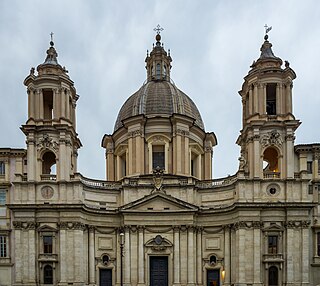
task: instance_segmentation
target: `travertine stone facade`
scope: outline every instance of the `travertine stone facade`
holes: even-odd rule
[[[24,82],[27,87],[28,103],[28,118],[22,129],[26,137],[26,150],[0,148],[0,285],[142,285],[173,286],[196,285],[293,285],[320,285],[320,255],[319,178],[320,143],[294,146],[295,132],[300,124],[292,112],[292,83],[296,76],[287,61],[282,68],[282,60],[274,55],[267,34],[261,49],[261,56],[253,63],[240,92],[243,108],[243,126],[237,142],[241,148],[238,173],[224,178],[212,180],[212,156],[217,140],[214,132],[206,132],[199,112],[194,102],[171,82],[170,75],[172,58],[161,44],[161,37],[157,33],[155,45],[146,59],[147,82],[125,102],[118,115],[113,133],[104,135],[101,144],[106,150],[106,181],[88,179],[77,171],[77,156],[81,143],[76,132],[76,103],[78,99],[74,85],[67,72],[58,62],[53,42],[50,43],[45,62],[37,67],[37,74],[33,67]]]

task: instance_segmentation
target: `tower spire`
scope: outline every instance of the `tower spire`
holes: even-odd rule
[[[164,30],[159,24],[153,29],[156,33],[155,37],[156,43],[153,47],[152,51],[147,56],[145,60],[146,64],[147,74],[147,81],[158,80],[170,80],[170,74],[171,64],[170,64],[172,60],[170,54],[168,55],[163,46],[163,42],[161,45],[161,37],[160,33]]]

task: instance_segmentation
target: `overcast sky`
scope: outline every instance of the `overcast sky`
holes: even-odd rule
[[[117,114],[125,100],[138,89],[146,79],[145,58],[147,49],[151,50],[155,34],[153,29],[158,23],[163,27],[162,40],[166,49],[170,48],[173,61],[171,75],[176,85],[194,100],[202,116],[206,131],[216,133],[219,145],[214,149],[214,178],[236,173],[238,165],[239,149],[235,143],[241,128],[241,101],[238,92],[253,60],[258,59],[263,41],[265,23],[273,27],[269,35],[275,55],[290,62],[297,75],[294,85],[294,115],[303,122],[296,134],[296,144],[319,142],[320,104],[319,70],[320,58],[320,1],[275,1],[182,0],[108,1],[36,0],[24,1],[0,0],[0,98],[1,102],[0,123],[0,147],[25,148],[25,138],[19,127],[27,121],[27,93],[23,81],[31,69],[44,61],[50,38],[49,33],[54,31],[54,41],[59,63],[67,68],[80,97],[77,107],[77,131],[83,145],[79,152],[79,171],[86,177],[105,179],[105,157],[101,142],[103,135],[112,133]]]

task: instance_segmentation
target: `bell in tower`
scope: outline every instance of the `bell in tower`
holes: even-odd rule
[[[251,178],[292,178],[294,173],[293,167],[294,153],[294,133],[300,124],[299,120],[296,120],[292,112],[292,83],[296,76],[295,72],[291,69],[289,63],[285,60],[285,66],[282,68],[283,61],[274,55],[271,44],[268,39],[268,33],[272,28],[266,26],[266,32],[263,43],[260,50],[261,52],[260,57],[251,65],[251,69],[246,77],[239,93],[242,99],[243,108],[242,119],[243,127],[237,142],[241,147],[240,170],[246,173]]]
[[[67,70],[59,64],[57,59],[58,55],[55,48],[51,32],[51,39],[50,44],[45,61],[37,67],[37,74],[34,68],[31,68],[30,73],[23,82],[27,86],[28,98],[28,118],[26,124],[20,127],[26,136],[27,148],[27,172],[29,181],[48,180],[70,180],[70,176],[77,172],[77,150],[81,147],[81,143],[76,132],[76,104],[78,97],[73,81],[69,78]]]

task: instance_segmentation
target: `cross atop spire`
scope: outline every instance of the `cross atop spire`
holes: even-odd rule
[[[52,46],[54,46],[53,37],[54,33],[52,31],[50,34],[51,39],[50,44]]]
[[[157,32],[157,35],[160,35],[161,31],[165,30],[158,24],[156,27],[157,28],[152,29]]]

